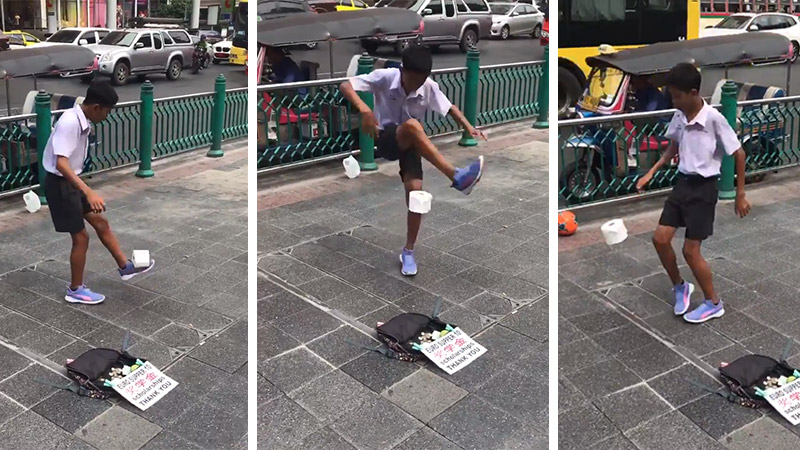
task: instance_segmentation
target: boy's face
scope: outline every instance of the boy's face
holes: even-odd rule
[[[401,82],[402,86],[407,93],[411,93],[416,91],[424,84],[428,77],[428,74],[419,73],[406,70],[402,70],[401,75]]]
[[[693,89],[689,92],[688,92],[669,86],[668,88],[674,107],[683,112],[693,110],[699,98],[699,94],[697,90]]]
[[[104,121],[107,117],[113,107],[107,107],[96,104],[86,106],[88,107],[84,109],[84,113],[88,119],[92,122],[96,124]]]

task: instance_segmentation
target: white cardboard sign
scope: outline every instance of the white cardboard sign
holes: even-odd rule
[[[766,396],[767,401],[785,418],[793,425],[800,425],[800,378],[776,389],[770,389]]]
[[[114,390],[118,392],[121,396],[141,410],[146,410],[151,406],[159,401],[169,392],[179,384],[165,375],[158,369],[148,361],[142,366],[127,376],[121,379],[113,385]]]
[[[446,372],[451,375],[465,367],[487,351],[486,349],[476,342],[459,328],[456,328],[438,340],[431,343],[422,344],[422,351],[425,356]]]

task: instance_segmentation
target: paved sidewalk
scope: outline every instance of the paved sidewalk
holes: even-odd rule
[[[687,380],[694,380],[711,387],[722,387],[717,381],[717,366],[750,352],[779,358],[789,339],[795,340],[789,363],[800,366],[800,271],[796,268],[800,258],[796,243],[800,236],[800,183],[797,170],[785,170],[762,183],[748,186],[748,197],[754,208],[746,219],[735,218],[732,202],[718,204],[715,234],[704,245],[703,252],[713,268],[715,286],[726,305],[726,315],[701,325],[687,323],[672,313],[671,286],[650,241],[665,197],[575,212],[581,225],[576,236],[559,238],[559,344],[559,449],[709,449],[800,448],[800,427],[793,427],[774,411],[746,409],[691,385]],[[599,228],[605,219],[623,217],[631,235],[622,245],[610,247],[603,242]],[[695,281],[680,252],[683,238],[680,232],[675,245],[683,277]],[[692,307],[699,305],[702,296],[699,286],[692,299]]]
[[[131,170],[100,174],[88,182],[106,198],[110,222],[126,252],[136,249],[149,249],[157,264],[149,273],[121,283],[113,261],[92,230],[85,283],[108,298],[102,305],[69,305],[62,298],[69,279],[69,236],[54,233],[47,209],[31,215],[23,211],[21,196],[0,201],[0,376],[0,447],[12,449],[223,449],[246,448],[247,348],[247,243],[247,147],[240,142],[226,148],[226,157],[216,160],[206,159],[202,150],[160,162],[154,166],[156,177],[145,180],[134,178]],[[124,401],[100,401],[36,383],[38,377],[62,384],[66,379],[59,375],[66,358],[73,358],[92,347],[120,348],[125,330],[132,331],[131,354],[147,358],[180,384],[162,400],[143,413]]]
[[[487,172],[469,198],[449,188],[447,180],[425,162],[425,189],[433,194],[433,210],[425,216],[417,250],[418,276],[404,279],[399,272],[398,254],[404,244],[406,209],[396,164],[380,160],[381,171],[347,180],[339,162],[323,167],[269,175],[260,180],[258,224],[259,273],[258,288],[258,449],[375,449],[420,450],[425,449],[530,450],[547,448],[548,239],[547,234],[547,133],[518,127],[492,131],[493,140],[468,150],[450,143],[442,146],[444,154],[460,164],[481,153],[486,156]],[[347,340],[373,348],[378,343],[369,337],[378,321],[385,321],[404,311],[431,314],[436,294],[445,298],[441,319],[459,325],[488,350],[487,354],[451,377],[431,364],[399,362],[352,345]]]

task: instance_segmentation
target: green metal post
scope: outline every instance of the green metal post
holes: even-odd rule
[[[215,80],[215,89],[214,106],[212,118],[212,140],[211,147],[207,154],[207,157],[220,157],[224,156],[222,149],[222,136],[226,96],[226,77],[221,73]]]
[[[543,72],[540,78],[539,83],[537,102],[538,117],[536,122],[534,123],[533,128],[542,129],[549,127],[549,45],[546,45],[544,49],[544,57]]]
[[[35,98],[36,127],[37,139],[37,151],[39,191],[38,193],[41,204],[48,204],[44,193],[45,185],[46,172],[43,166],[44,156],[44,151],[51,134],[52,120],[50,105],[50,95],[41,89]]]
[[[467,53],[466,66],[467,66],[465,91],[464,98],[464,115],[469,123],[475,126],[477,121],[477,106],[480,63],[479,59],[480,55],[478,49],[470,48]],[[470,147],[478,144],[477,140],[465,130],[458,145]]]
[[[360,151],[359,160],[359,164],[362,171],[374,171],[378,169],[378,165],[375,163],[374,152],[374,141],[373,137],[364,132],[363,128],[359,127],[359,145]],[[362,75],[370,73],[373,69],[374,65],[374,61],[365,51],[359,59],[357,75]],[[358,92],[359,96],[371,110],[374,106],[374,101],[372,93],[362,92]]]
[[[730,124],[735,130],[737,126],[737,105],[738,87],[733,81],[728,81],[723,85],[721,98],[722,108],[722,113]],[[734,176],[735,164],[733,156],[724,155],[721,168],[721,177],[719,183],[719,199],[726,200],[734,199],[736,195],[734,184]]]
[[[135,174],[136,177],[146,178],[154,176],[154,172],[151,168],[153,145],[153,101],[154,95],[153,90],[153,86],[148,79],[142,84],[140,94],[141,101],[140,112],[139,147],[140,161],[139,168]]]

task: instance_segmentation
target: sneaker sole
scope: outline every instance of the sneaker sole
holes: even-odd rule
[[[151,265],[146,269],[140,272],[138,272],[131,274],[125,275],[121,275],[122,282],[123,281],[127,281],[138,275],[140,275],[149,272],[154,266],[154,260],[151,260]]]
[[[479,172],[474,182],[469,186],[462,191],[465,195],[469,195],[474,187],[476,185],[477,185],[480,180],[481,179],[484,165],[484,158],[481,154],[481,156],[479,156],[480,165]]]
[[[105,297],[98,301],[87,301],[79,299],[74,298],[68,295],[64,297],[66,298],[65,299],[68,303],[79,304],[84,304],[91,305],[103,303],[105,299]]]
[[[691,304],[691,296],[695,289],[694,285],[690,283],[689,284],[689,300],[686,305],[685,309],[682,312],[674,314],[677,316],[681,316],[685,314],[688,310]]]
[[[703,319],[698,320],[694,320],[688,319],[685,315],[684,317],[685,321],[689,323],[695,323],[693,324],[703,323],[711,319],[716,318],[722,317],[725,313],[725,312],[724,308],[719,311],[718,312]]]
[[[402,255],[399,256],[399,257],[401,265],[401,274],[404,276],[410,277],[411,276],[415,276],[417,273],[416,269],[413,273],[406,273],[402,268],[403,261],[402,259]]]

